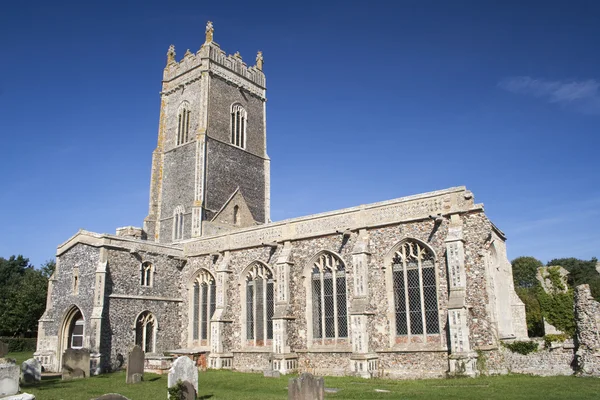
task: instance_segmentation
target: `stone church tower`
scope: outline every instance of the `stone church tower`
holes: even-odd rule
[[[187,50],[181,62],[176,62],[174,46],[169,47],[163,78],[157,148],[153,153],[149,211],[143,225],[149,241],[169,243],[269,222],[269,159],[266,152],[265,87],[262,52],[258,52],[255,65],[249,68],[238,53],[228,57],[213,39],[213,25],[209,22],[206,29],[206,41],[196,54]]]

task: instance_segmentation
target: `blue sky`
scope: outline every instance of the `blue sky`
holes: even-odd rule
[[[600,4],[594,1],[484,2],[477,1],[265,2],[51,2],[31,1],[4,5],[0,18],[0,42],[3,54],[0,66],[0,134],[2,139],[0,256],[23,254],[37,265],[54,256],[56,247],[80,229],[113,233],[116,227],[141,224],[147,212],[151,154],[156,145],[161,79],[169,44],[175,44],[179,60],[188,48],[196,52],[203,42],[206,20],[214,21],[215,39],[228,54],[237,51],[251,64],[258,49],[264,52],[267,81],[268,152],[272,161],[272,220],[278,220],[461,185],[473,190],[476,201],[485,203],[487,215],[507,234],[509,258],[531,254],[545,262],[555,257],[600,257],[600,51]]]

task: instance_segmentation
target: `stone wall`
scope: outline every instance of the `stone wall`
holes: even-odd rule
[[[577,370],[580,374],[588,376],[600,376],[600,304],[592,297],[589,285],[585,284],[576,287],[574,296],[575,306],[574,310],[577,327],[576,330],[576,344],[577,348],[576,355],[576,362]]]
[[[542,376],[567,375],[573,375],[574,355],[574,346],[572,341],[568,341],[564,343],[555,343],[549,348],[545,348],[543,340],[536,340],[539,346],[537,351],[525,355],[513,352],[507,348],[501,346],[496,349],[488,351],[480,351],[479,356],[478,365],[482,374],[497,374],[518,373]]]

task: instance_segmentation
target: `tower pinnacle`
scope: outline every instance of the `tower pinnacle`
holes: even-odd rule
[[[167,65],[172,63],[176,63],[175,58],[176,52],[175,54],[175,49],[174,45],[170,45],[167,54]]]
[[[263,56],[262,51],[258,51],[257,53],[256,60],[256,66],[258,70],[262,70],[263,68],[264,59]]]
[[[213,25],[211,21],[208,21],[206,27],[206,43],[209,43],[213,41],[213,36],[214,30]]]

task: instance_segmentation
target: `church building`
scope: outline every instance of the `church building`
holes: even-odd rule
[[[60,371],[62,353],[69,348],[89,348],[94,371],[108,371],[120,367],[133,345],[139,344],[146,353],[147,364],[168,362],[170,356],[185,354],[210,368],[258,372],[270,367],[283,373],[309,371],[316,374],[423,378],[457,374],[476,375],[477,352],[497,348],[501,340],[527,337],[524,306],[514,291],[511,266],[507,259],[504,234],[486,217],[483,207],[465,187],[457,187],[277,222],[270,222],[270,164],[266,146],[266,87],[262,52],[258,52],[255,64],[249,67],[238,53],[228,56],[213,39],[213,25],[207,24],[205,42],[195,54],[188,50],[178,62],[173,45],[169,48],[162,83],[157,147],[152,154],[149,211],[142,228],[118,228],[115,234],[100,234],[81,230],[57,248],[57,268],[50,279],[46,310],[40,320],[36,357],[48,371]]]

